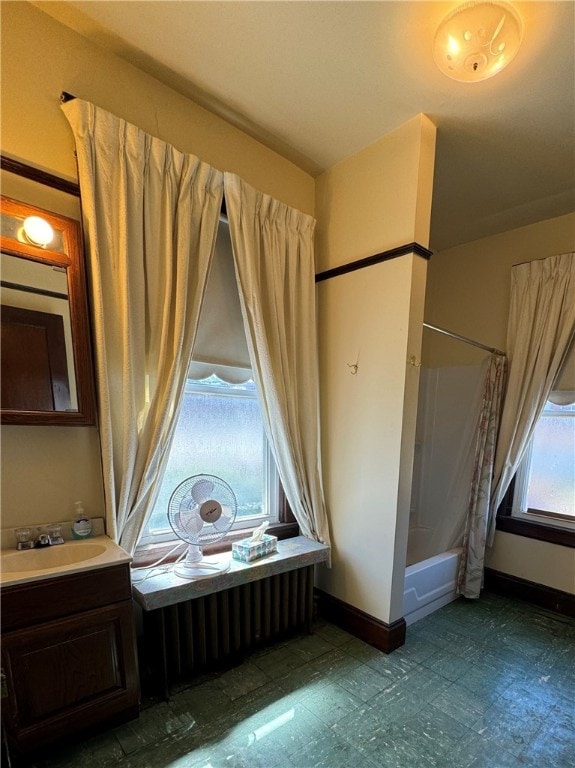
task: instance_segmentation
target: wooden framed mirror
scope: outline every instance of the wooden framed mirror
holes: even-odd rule
[[[2,195],[0,199],[1,215],[1,347],[0,416],[2,424],[35,425],[91,425],[95,423],[95,403],[84,263],[80,224],[75,220]],[[32,230],[34,219],[40,219],[40,226],[52,231],[45,235]]]

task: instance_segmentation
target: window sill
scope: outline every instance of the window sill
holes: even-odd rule
[[[278,543],[277,551],[249,563],[240,562],[229,557],[229,566],[227,570],[207,578],[196,580],[182,578],[172,573],[158,571],[151,574],[154,578],[144,579],[133,585],[133,595],[138,604],[146,611],[152,611],[197,598],[202,597],[298,569],[327,561],[329,557],[329,546],[298,536]]]
[[[496,529],[505,532],[571,548],[575,548],[575,531],[547,524],[528,521],[516,518],[509,515],[498,515],[496,522]]]
[[[151,566],[167,554],[178,544],[177,539],[171,541],[147,545],[137,549],[132,562],[132,567],[137,568]],[[206,555],[218,554],[222,552],[231,551],[232,542],[247,538],[252,534],[254,528],[246,528],[229,534],[225,539],[214,544],[202,547],[202,552]],[[279,540],[300,536],[298,523],[276,523],[268,527],[266,533],[276,536]],[[179,542],[179,546],[163,563],[173,562],[184,552],[187,546],[186,542]]]

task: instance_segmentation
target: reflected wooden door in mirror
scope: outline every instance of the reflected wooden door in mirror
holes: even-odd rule
[[[95,422],[94,394],[83,254],[79,222],[3,196],[1,200],[1,380],[0,393],[1,419],[3,424],[55,425],[89,425]]]

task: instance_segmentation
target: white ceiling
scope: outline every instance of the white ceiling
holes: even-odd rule
[[[163,1],[148,0],[103,0],[68,2],[39,2],[33,4],[251,134],[314,175],[370,144],[420,112],[426,113],[438,127],[432,219],[431,247],[437,250],[575,210],[575,3],[570,0],[559,2],[514,2],[524,24],[524,42],[515,60],[498,76],[480,83],[466,84],[450,81],[434,66],[431,50],[434,33],[441,19],[459,3],[445,2],[312,0],[276,2],[202,0]]]

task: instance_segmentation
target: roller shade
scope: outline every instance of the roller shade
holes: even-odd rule
[[[574,338],[568,351],[564,362],[558,375],[548,399],[554,404],[563,406],[575,403],[575,338]]]
[[[251,367],[241,311],[228,223],[224,220],[220,220],[215,248],[201,311],[198,329],[188,376],[194,379],[204,379],[214,374],[223,380],[232,383],[243,383],[251,378]]]

